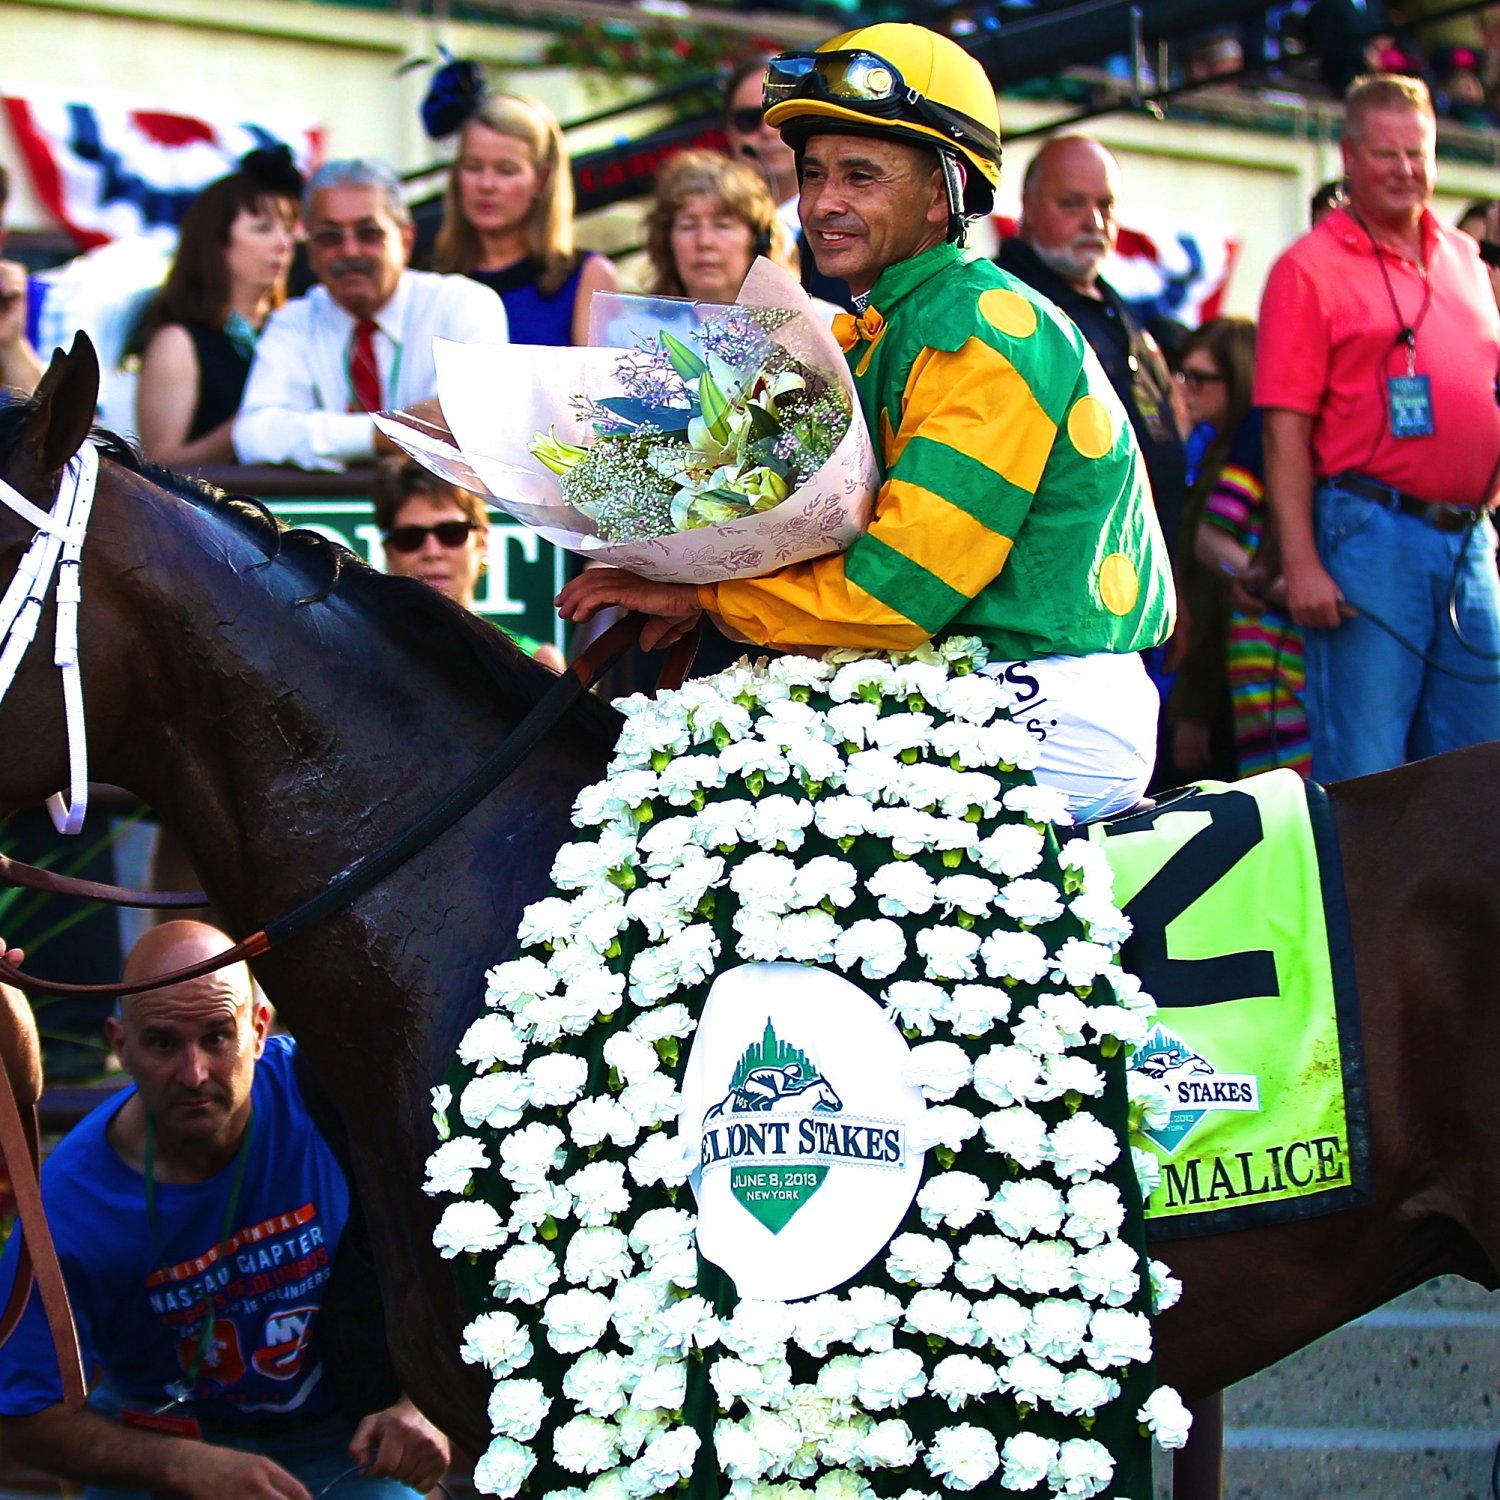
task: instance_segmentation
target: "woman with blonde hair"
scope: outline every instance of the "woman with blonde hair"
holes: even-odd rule
[[[433,266],[440,272],[465,274],[498,292],[505,304],[512,342],[557,345],[586,343],[590,298],[596,290],[613,290],[618,283],[613,265],[602,255],[576,252],[573,237],[574,198],[570,163],[556,117],[539,100],[496,94],[485,99],[463,125],[447,185],[443,219],[434,245]]]
[[[756,255],[765,255],[796,276],[798,272],[795,248],[761,172],[747,161],[737,161],[711,151],[689,150],[672,157],[658,172],[654,201],[645,219],[652,292],[708,302],[732,303]]]

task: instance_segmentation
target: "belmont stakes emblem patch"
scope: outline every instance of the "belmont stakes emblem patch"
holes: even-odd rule
[[[1150,810],[1096,825],[1089,834],[1111,861],[1117,902],[1135,926],[1121,959],[1159,1003],[1156,1025],[1129,1063],[1135,1077],[1157,1085],[1140,1126],[1140,1141],[1158,1157],[1161,1180],[1146,1202],[1151,1239],[1166,1240],[1317,1215],[1369,1200],[1370,1182],[1362,1051],[1340,862],[1325,793],[1282,769],[1228,786],[1212,784],[1171,796]]]
[[[920,1186],[925,1153],[911,1144],[925,1106],[921,1095],[904,1079],[911,1048],[880,1007],[855,984],[827,970],[789,963],[755,963],[731,969],[713,983],[685,1070],[680,1133],[699,1207],[698,1239],[703,1255],[733,1276],[741,1296],[786,1301],[817,1295],[853,1277],[887,1246]]]

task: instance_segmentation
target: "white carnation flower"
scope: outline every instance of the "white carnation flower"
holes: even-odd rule
[[[904,1469],[915,1463],[919,1451],[909,1425],[899,1419],[888,1418],[877,1422],[863,1432],[857,1441],[855,1452],[861,1467]]]
[[[1112,1240],[1078,1255],[1074,1263],[1074,1278],[1079,1291],[1091,1301],[1114,1307],[1126,1306],[1134,1297],[1140,1287],[1139,1258],[1135,1249],[1127,1241]]]
[[[654,943],[662,942],[688,923],[691,906],[662,883],[646,883],[631,891],[625,902],[626,913],[630,919],[640,924],[649,940]]]
[[[1002,890],[997,902],[1001,909],[1014,920],[1026,927],[1032,927],[1052,921],[1063,913],[1064,908],[1057,889],[1050,881],[1040,879],[1024,878],[1011,880]]]
[[[642,1409],[626,1407],[617,1420],[620,1447],[623,1456],[633,1457],[638,1455],[646,1445],[667,1428],[669,1421],[668,1415],[654,1409]]]
[[[864,1356],[859,1362],[858,1373],[859,1399],[866,1409],[873,1411],[895,1408],[920,1395],[928,1385],[920,1355],[911,1350],[897,1348]]]
[[[1150,1282],[1153,1311],[1159,1315],[1176,1305],[1182,1295],[1182,1283],[1165,1263],[1152,1258],[1149,1265]]]
[[[1144,1016],[1118,1005],[1090,1006],[1087,1022],[1098,1038],[1111,1037],[1117,1038],[1126,1048],[1135,1049],[1145,1044],[1151,1029],[1149,1022]]]
[[[995,1439],[989,1432],[972,1424],[961,1424],[938,1430],[932,1439],[925,1455],[926,1466],[946,1488],[963,1491],[971,1490],[990,1479],[999,1466],[1000,1460]]]
[[[1061,1122],[1051,1130],[1049,1138],[1049,1155],[1058,1175],[1075,1182],[1097,1175],[1114,1162],[1119,1154],[1119,1141],[1115,1133],[1091,1115],[1081,1112]]]
[[[814,826],[827,838],[834,841],[861,836],[870,831],[873,809],[863,798],[846,794],[820,798],[814,806]]]
[[[562,1382],[563,1394],[585,1412],[597,1417],[611,1417],[624,1407],[626,1399],[625,1391],[631,1377],[629,1366],[623,1357],[616,1353],[590,1350],[583,1353],[569,1365]]]
[[[967,1084],[972,1076],[973,1066],[964,1050],[955,1043],[942,1041],[920,1043],[911,1049],[902,1071],[905,1081],[921,1092],[925,1099],[938,1101],[950,1098]]]
[[[988,1292],[998,1281],[1012,1285],[1019,1266],[1019,1250],[1014,1241],[1004,1236],[990,1235],[973,1235],[965,1242],[960,1251],[954,1277],[969,1290]]]
[[[1003,1233],[1017,1240],[1024,1240],[1030,1235],[1045,1238],[1056,1235],[1061,1229],[1065,1212],[1063,1196],[1057,1188],[1036,1178],[1024,1178],[1002,1183],[995,1193],[989,1212]]]
[[[1070,909],[1084,926],[1089,939],[1093,942],[1118,949],[1133,933],[1133,922],[1114,904],[1106,888],[1097,892],[1087,891],[1070,902]]]
[[[721,1325],[708,1302],[699,1295],[673,1301],[661,1315],[658,1331],[663,1349],[674,1354],[685,1356],[695,1350],[707,1348],[719,1341],[721,1334]]]
[[[981,945],[981,956],[987,974],[992,978],[1030,984],[1041,982],[1046,976],[1049,959],[1047,947],[1040,937],[1030,932],[1009,932],[1001,930],[990,934]]]
[[[671,760],[658,775],[658,788],[660,796],[673,806],[680,807],[690,805],[698,791],[718,789],[724,785],[727,773],[716,756],[702,755],[683,755]]]
[[[671,1037],[683,1038],[692,1032],[696,1024],[687,1007],[680,1003],[672,1003],[643,1012],[632,1021],[628,1028],[630,1033],[652,1043]]]
[[[701,1440],[694,1430],[678,1427],[652,1438],[640,1456],[628,1468],[624,1482],[627,1493],[636,1500],[668,1490],[690,1477]]]
[[[603,1058],[627,1085],[650,1077],[660,1070],[660,1060],[655,1048],[650,1042],[628,1030],[611,1035],[603,1046]]]
[[[894,1295],[881,1289],[867,1286],[852,1287],[846,1297],[854,1330],[849,1341],[855,1349],[866,1352],[892,1348],[895,1326],[903,1313],[902,1303]]]
[[[1033,822],[1054,824],[1060,826],[1071,826],[1074,820],[1068,808],[1068,795],[1059,789],[1037,785],[1014,787],[1007,791],[1003,800],[1007,809],[1021,813]]]
[[[910,1143],[915,1149],[923,1151],[939,1145],[956,1152],[979,1131],[980,1123],[976,1115],[968,1110],[952,1105],[932,1105],[924,1110],[919,1120],[912,1128]]]
[[[610,1469],[619,1455],[617,1430],[612,1423],[590,1415],[579,1415],[559,1427],[553,1436],[553,1452],[559,1466],[573,1473],[594,1474]]]
[[[1025,1049],[1014,1046],[995,1046],[974,1063],[973,1085],[979,1096],[988,1102],[1002,1107],[1042,1098],[1046,1090],[1039,1059]]]
[[[586,1227],[578,1230],[569,1242],[564,1261],[564,1270],[569,1282],[597,1290],[631,1275],[634,1265],[625,1234],[614,1227]]]
[[[925,973],[928,978],[939,980],[971,980],[979,977],[979,957],[981,938],[977,933],[955,926],[944,925],[925,928],[917,932],[915,940],[917,951],[926,960]]]
[[[1113,1479],[1115,1464],[1109,1448],[1094,1439],[1067,1439],[1061,1443],[1058,1458],[1050,1467],[1048,1477],[1055,1494],[1066,1496],[1091,1497],[1103,1492]]]
[[[971,1316],[971,1305],[966,1299],[952,1292],[929,1288],[915,1292],[907,1308],[903,1326],[928,1336],[942,1339],[962,1345],[969,1345],[975,1341],[978,1332]]]
[[[882,918],[857,921],[844,930],[835,946],[834,959],[840,968],[847,970],[857,967],[866,979],[883,979],[894,973],[906,961],[907,951],[906,937],[902,928],[894,921]]]
[[[887,751],[872,748],[851,753],[848,757],[844,778],[846,791],[849,795],[874,803],[894,801],[906,767],[898,756]],[[872,726],[871,732],[872,738],[876,730]]]
[[[854,865],[845,860],[829,855],[818,855],[796,870],[794,877],[794,906],[799,907],[815,906],[824,900],[841,909],[851,905],[856,898],[858,873]]]
[[[532,1243],[512,1246],[497,1260],[492,1282],[494,1293],[506,1301],[520,1301],[531,1304],[542,1302],[561,1274],[555,1255],[546,1245]]]
[[[935,902],[935,881],[919,864],[909,861],[890,861],[879,869],[865,882],[869,893],[876,897],[879,910],[886,916],[897,917],[926,914]]]
[[[610,1299],[599,1293],[580,1289],[573,1289],[551,1297],[545,1304],[543,1318],[549,1343],[558,1352],[564,1354],[577,1353],[596,1345],[610,1321],[611,1313]]]
[[[1011,1006],[1010,992],[1001,985],[975,983],[954,985],[948,1017],[950,1023],[956,1035],[972,1037],[984,1036],[999,1022],[1008,1016]]]
[[[733,847],[753,837],[756,826],[755,803],[745,797],[709,801],[702,811],[690,821],[695,842],[707,849]]]
[[[1001,681],[984,673],[969,673],[962,676],[949,677],[932,691],[928,700],[946,716],[975,724],[983,724],[1009,704],[1011,695]]]
[[[759,1365],[785,1358],[786,1346],[795,1326],[796,1313],[792,1305],[747,1299],[737,1305],[730,1319],[721,1326],[720,1339],[725,1347],[750,1364]]]
[[[533,1347],[526,1329],[512,1313],[505,1311],[495,1311],[482,1314],[465,1328],[459,1356],[467,1363],[484,1365],[496,1378],[502,1378],[527,1364],[532,1357]]]
[[[630,1159],[629,1174],[638,1185],[649,1187],[659,1182],[668,1187],[674,1187],[685,1182],[696,1164],[692,1151],[678,1136],[665,1132],[655,1132],[647,1136],[646,1140]]]
[[[633,823],[632,811],[653,796],[657,789],[657,775],[651,770],[614,768],[605,781],[595,783],[582,789],[575,800],[572,812],[574,826],[585,827],[628,820]]]
[[[507,1228],[514,1232],[518,1231],[524,1241],[535,1239],[535,1228],[549,1218],[556,1220],[566,1217],[572,1211],[572,1199],[564,1187],[555,1183],[516,1194],[511,1205],[511,1217]]]
[[[1090,1332],[1084,1351],[1090,1365],[1098,1371],[1133,1362],[1148,1362],[1152,1355],[1151,1324],[1145,1315],[1118,1308],[1102,1308],[1094,1312],[1090,1321]]]
[[[805,798],[796,798],[783,794],[760,797],[754,805],[756,813],[752,838],[762,849],[773,850],[779,848],[795,851],[804,844],[806,828],[813,822],[813,804]]]
[[[1015,1281],[1011,1284],[1020,1290],[1036,1295],[1065,1291],[1074,1284],[1074,1251],[1064,1240],[1033,1240],[1021,1245]]]
[[[625,1169],[623,1164],[615,1161],[596,1161],[585,1166],[566,1180],[566,1186],[575,1199],[577,1217],[580,1225],[604,1225],[630,1206],[630,1195],[625,1183]]]
[[[551,870],[551,880],[561,890],[584,890],[609,879],[612,871],[628,867],[634,862],[636,847],[635,838],[613,829],[603,829],[595,841],[564,845],[558,852]]]
[[[502,1245],[508,1236],[500,1216],[491,1205],[481,1200],[460,1199],[447,1205],[434,1232],[433,1241],[443,1258],[452,1259],[461,1254],[473,1254]]]
[[[1024,1008],[1012,1027],[1011,1040],[1013,1045],[1043,1059],[1063,1052],[1068,1045],[1066,1039],[1053,1021],[1036,1004]]]
[[[830,1345],[839,1342],[848,1342],[856,1331],[853,1310],[849,1303],[836,1296],[825,1294],[793,1306],[795,1317],[793,1337],[798,1346],[820,1360],[827,1355]]]
[[[527,1068],[525,1074],[531,1088],[531,1103],[539,1108],[563,1107],[573,1102],[581,1094],[587,1080],[587,1063],[583,1058],[564,1053],[548,1053],[534,1060]]]
[[[1119,1382],[1090,1370],[1075,1370],[1065,1375],[1059,1392],[1052,1402],[1054,1409],[1064,1415],[1092,1416],[1119,1396],[1121,1388]]]
[[[1174,1108],[1174,1099],[1169,1085],[1132,1066],[1127,1072],[1127,1089],[1130,1101],[1132,1122],[1140,1129],[1149,1130],[1158,1129],[1168,1123]]]
[[[926,981],[897,981],[888,987],[882,997],[902,1028],[915,1031],[924,1036],[933,1036],[936,1021],[945,1018],[949,1002],[948,992],[941,987]]]
[[[736,865],[729,875],[729,886],[739,897],[742,905],[765,915],[775,915],[790,911],[796,903],[797,866],[795,861],[785,855],[758,851]]]
[[[641,1082],[628,1085],[622,1092],[619,1101],[622,1109],[637,1127],[651,1128],[677,1118],[681,1109],[681,1097],[671,1077],[663,1073],[659,1073]],[[633,1133],[629,1138],[620,1144],[632,1144],[636,1137]]]
[[[1061,1054],[1043,1058],[1043,1073],[1050,1097],[1059,1098],[1074,1093],[1081,1098],[1097,1097],[1104,1092],[1106,1081],[1103,1071],[1085,1057],[1074,1054]]]
[[[520,1191],[544,1186],[549,1173],[565,1161],[564,1138],[562,1132],[553,1125],[534,1122],[506,1135],[500,1143],[500,1172]]]
[[[451,1107],[453,1097],[451,1087],[445,1083],[431,1087],[430,1096],[433,1112],[433,1124],[440,1140],[447,1140],[451,1129],[447,1113]]]
[[[1019,877],[1027,875],[1042,862],[1046,839],[1039,830],[1021,823],[1004,823],[997,827],[974,847],[974,858],[984,869],[1013,881]]]
[[[1084,1249],[1096,1247],[1114,1235],[1124,1221],[1125,1207],[1118,1190],[1113,1183],[1100,1180],[1089,1180],[1071,1187],[1067,1194],[1068,1218],[1064,1227],[1065,1235]]]
[[[809,910],[794,912],[777,920],[777,943],[781,956],[793,962],[823,963],[833,958],[841,931],[837,918],[822,909],[814,908]]]
[[[731,1482],[731,1494],[754,1493],[747,1488],[765,1474],[771,1462],[771,1456],[765,1453],[752,1435],[747,1424],[733,1421],[720,1420],[714,1427],[715,1452],[720,1470]],[[717,1375],[717,1364],[712,1372]]]
[[[787,1383],[791,1381],[790,1366],[783,1360],[773,1360],[762,1366],[753,1365],[742,1359],[721,1355],[710,1366],[710,1377],[720,1409],[728,1412],[740,1401],[752,1408],[770,1405],[773,1392],[764,1372],[772,1369],[779,1377],[783,1372]]]
[[[976,917],[985,915],[999,895],[999,887],[993,882],[978,876],[960,873],[944,877],[936,883],[935,896],[950,911],[954,908]]]
[[[988,1149],[1008,1157],[1025,1170],[1033,1170],[1046,1159],[1048,1130],[1043,1117],[1025,1106],[1016,1104],[998,1110],[986,1116],[981,1126]]]
[[[941,1360],[934,1369],[930,1384],[933,1394],[944,1400],[952,1411],[957,1412],[970,1402],[994,1393],[1000,1387],[996,1373],[988,1363],[971,1355],[955,1354]]]
[[[531,1449],[506,1436],[496,1436],[475,1465],[474,1476],[475,1485],[482,1493],[498,1497],[503,1500],[518,1493],[535,1464],[535,1456]]]
[[[1062,1371],[1048,1360],[1028,1352],[1015,1356],[1000,1367],[998,1374],[1000,1385],[1012,1394],[1016,1401],[1035,1407],[1052,1402],[1061,1389]]]
[[[459,1043],[457,1054],[460,1060],[483,1072],[498,1063],[513,1066],[520,1063],[525,1053],[525,1041],[509,1016],[496,1012],[485,1012],[473,1022]]]
[[[984,1341],[1006,1356],[1017,1356],[1026,1351],[1025,1335],[1030,1319],[1028,1308],[1014,1298],[1001,1294],[975,1303],[973,1316],[981,1331]]]
[[[1068,838],[1061,846],[1059,853],[1060,863],[1064,869],[1076,871],[1082,879],[1084,889],[1090,889],[1105,893],[1111,892],[1113,884],[1113,870],[1103,850],[1084,834]]]
[[[552,993],[556,984],[556,976],[538,959],[528,956],[498,965],[488,971],[486,977],[486,1005],[492,1009],[513,1009],[519,1004],[534,997]]]
[[[426,1178],[422,1189],[429,1194],[462,1194],[468,1186],[474,1171],[490,1165],[490,1159],[482,1142],[475,1137],[461,1136],[446,1141],[435,1150],[426,1162]]]
[[[1150,1431],[1158,1445],[1168,1450],[1182,1447],[1186,1443],[1191,1425],[1191,1415],[1176,1391],[1167,1385],[1156,1389],[1138,1411],[1137,1417]]]
[[[1131,1158],[1138,1185],[1143,1199],[1149,1199],[1161,1184],[1161,1167],[1159,1159],[1150,1150],[1132,1146],[1131,1151]]]
[[[1028,1351],[1062,1365],[1078,1358],[1088,1332],[1091,1309],[1079,1299],[1042,1298],[1033,1305],[1026,1335]]]
[[[552,1405],[539,1380],[501,1380],[490,1394],[488,1412],[492,1433],[524,1443],[528,1442],[535,1436]]]
[[[695,818],[688,816],[669,816],[654,820],[639,837],[638,858],[643,869],[654,878],[663,879],[697,853]]]
[[[871,742],[876,750],[898,755],[907,750],[921,750],[930,740],[934,722],[933,715],[912,712],[898,713],[879,718],[871,728]]]
[[[887,1275],[897,1283],[935,1287],[944,1279],[955,1259],[948,1245],[929,1236],[912,1233],[895,1236],[890,1243],[886,1260]]]
[[[1077,989],[1089,988],[1097,978],[1112,968],[1115,960],[1114,950],[1099,942],[1070,937],[1064,941],[1052,958],[1051,978]]]
[[[1006,1438],[1002,1451],[1004,1465],[1001,1481],[1003,1488],[1020,1491],[1030,1490],[1047,1479],[1058,1452],[1059,1444],[1054,1440],[1023,1431]]]
[[[738,741],[725,747],[716,758],[727,774],[743,779],[756,774],[762,775],[767,783],[779,783],[787,781],[791,768],[777,747],[761,739],[753,738]]]
[[[840,1355],[822,1364],[816,1377],[816,1390],[826,1399],[833,1403],[835,1409],[846,1415],[853,1415],[859,1387],[859,1375],[863,1361],[856,1355]]]
[[[629,1406],[642,1410],[680,1411],[686,1398],[687,1366],[682,1359],[671,1358],[659,1360],[636,1376],[629,1397]]]
[[[989,1203],[989,1188],[981,1179],[966,1172],[947,1171],[932,1177],[920,1188],[916,1200],[925,1226],[929,1228],[944,1226],[957,1229],[965,1227],[974,1221]]]
[[[607,1139],[615,1139],[617,1144],[626,1144],[635,1138],[638,1130],[617,1100],[606,1095],[582,1099],[568,1112],[567,1121],[572,1139],[579,1147],[588,1148],[601,1144]]]

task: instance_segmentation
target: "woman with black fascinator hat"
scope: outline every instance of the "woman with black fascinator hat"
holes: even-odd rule
[[[137,402],[137,434],[147,459],[167,466],[182,467],[235,462],[231,433],[260,331],[272,310],[285,299],[286,278],[293,254],[303,181],[288,148],[284,145],[249,152],[236,171],[208,185],[190,205],[182,221],[177,252],[164,285],[146,314]]]

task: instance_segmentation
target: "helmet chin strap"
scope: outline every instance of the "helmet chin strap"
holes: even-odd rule
[[[946,240],[962,248],[966,245],[968,218],[964,211],[964,193],[966,182],[966,166],[954,152],[940,147],[937,151],[948,203],[949,217]]]

